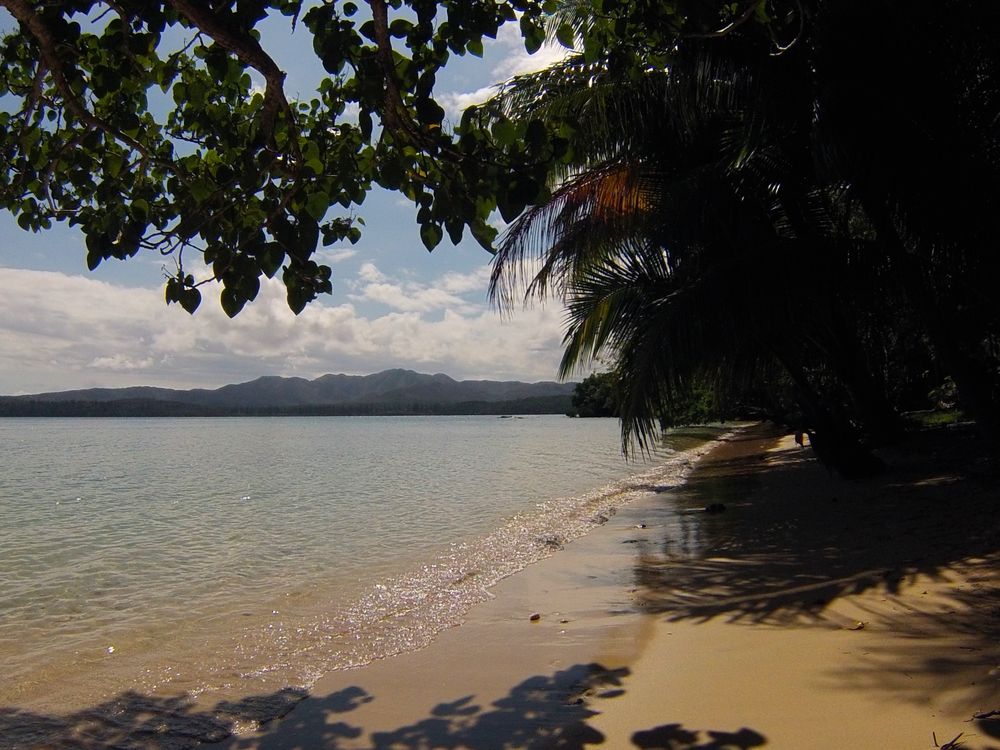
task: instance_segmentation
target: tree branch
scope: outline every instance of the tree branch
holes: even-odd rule
[[[26,99],[26,103],[22,110],[23,129],[27,129],[30,125],[30,121],[39,103],[42,99],[44,80],[45,76],[48,71],[44,61],[39,61],[37,65],[30,94]]]
[[[57,49],[58,41],[44,21],[35,11],[27,0],[0,0],[0,6],[6,7],[19,22],[27,29],[38,45],[42,65],[51,72],[54,83],[62,97],[67,109],[79,120],[92,128],[99,130],[148,157],[153,156],[147,147],[138,141],[118,131],[105,121],[86,108],[76,95],[67,79],[62,60]]]
[[[393,62],[390,36],[388,26],[388,13],[385,0],[366,0],[372,11],[375,37],[377,48],[377,59],[382,70],[385,83],[384,111],[383,115],[386,127],[390,130],[396,132],[401,131],[410,132],[413,128],[407,127],[408,123],[402,113],[403,107],[400,93],[395,78],[395,67]]]
[[[283,88],[286,75],[251,35],[239,31],[234,23],[228,23],[213,12],[206,3],[189,0],[169,0],[170,5],[193,25],[220,45],[234,54],[243,62],[257,71],[264,77],[266,85],[261,120],[261,126],[265,142],[271,142],[277,116],[281,112],[289,118],[289,122],[294,125],[294,117]]]
[[[394,59],[388,23],[388,12],[385,0],[366,0],[372,11],[378,63],[382,70],[385,86],[383,121],[385,129],[393,133],[407,136],[414,144],[430,150],[438,149],[457,157],[457,153],[448,148],[446,144],[427,135],[415,121],[409,109],[404,103],[396,80]]]

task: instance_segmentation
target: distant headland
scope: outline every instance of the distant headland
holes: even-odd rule
[[[118,388],[96,388],[15,396],[0,397],[0,417],[48,416],[73,417],[286,416],[437,415],[480,414],[540,414],[569,412],[575,383],[474,380],[458,381],[444,374],[425,374],[403,369],[392,369],[369,375],[327,374],[312,380],[296,377],[264,376],[251,381],[209,389],[180,390],[145,386]]]

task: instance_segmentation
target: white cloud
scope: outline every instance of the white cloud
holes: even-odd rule
[[[134,359],[128,356],[120,354],[116,354],[111,356],[103,356],[97,357],[90,362],[88,367],[98,369],[105,369],[113,371],[121,371],[126,372],[134,370],[144,370],[152,367],[155,363],[152,357],[147,356],[140,359]]]
[[[365,286],[361,294],[351,295],[352,299],[379,303],[396,310],[406,312],[427,312],[446,309],[463,309],[468,307],[462,299],[443,290],[412,285],[405,285],[385,283],[373,283]]]
[[[472,292],[485,292],[491,275],[491,267],[484,265],[478,269],[470,273],[463,274],[454,272],[445,274],[436,284],[442,289],[455,294],[462,294]]]
[[[404,297],[389,297],[395,304],[388,312],[364,314],[353,303],[314,303],[297,317],[286,307],[283,286],[277,280],[264,280],[259,297],[231,321],[219,308],[217,285],[203,287],[205,301],[193,317],[175,305],[165,306],[161,289],[116,286],[87,276],[3,268],[7,291],[0,300],[0,393],[11,394],[101,386],[154,385],[177,387],[213,387],[269,374],[315,377],[328,372],[367,373],[391,367],[407,367],[426,372],[445,372],[459,378],[553,379],[561,350],[561,310],[555,307],[527,310],[503,321],[482,302],[477,304],[464,297],[483,299],[485,287],[477,287],[488,268],[468,274],[450,273],[427,285],[389,279],[371,263],[362,274],[373,281],[361,282],[364,298],[377,296],[367,288],[380,285]]]
[[[496,39],[488,42],[488,57],[498,56],[501,61],[490,70],[494,83],[466,92],[445,92],[437,95],[437,101],[445,110],[450,119],[457,120],[463,111],[470,106],[484,102],[496,93],[498,85],[513,77],[542,70],[563,59],[570,53],[558,43],[545,44],[533,54],[529,54],[525,49],[517,24],[505,24],[499,31]]]
[[[493,73],[502,81],[517,75],[521,75],[542,70],[563,59],[568,55],[569,51],[557,43],[546,43],[532,55],[525,50],[518,26],[511,24],[506,24],[500,30],[497,37],[497,43],[505,48],[507,52],[502,62],[494,68]]]
[[[356,302],[373,302],[401,312],[427,313],[437,311],[467,312],[483,304],[491,270],[486,265],[470,273],[451,272],[430,283],[391,279],[384,274],[372,263],[365,263],[359,271],[359,283],[354,284],[355,290],[349,297]],[[474,301],[466,300],[463,295],[474,294]]]
[[[312,257],[319,263],[334,264],[340,263],[354,257],[358,254],[357,250],[349,248],[332,248],[317,250]]]
[[[472,92],[445,92],[437,97],[437,101],[444,109],[449,119],[457,121],[461,116],[462,112],[469,107],[484,102],[497,93],[497,84],[482,87]]]
[[[366,262],[359,268],[358,276],[361,281],[371,283],[378,283],[385,281],[386,277],[380,272],[374,264],[370,262]]]

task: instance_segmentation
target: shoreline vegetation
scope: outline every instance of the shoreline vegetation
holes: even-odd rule
[[[308,698],[293,689],[216,706],[200,706],[187,697],[164,699],[124,693],[108,705],[64,716],[37,716],[6,707],[0,714],[0,747],[17,747],[17,729],[60,728],[73,740],[57,746],[95,750],[109,746],[178,748],[227,739],[219,750],[394,748],[649,748],[739,750],[761,747],[814,749],[958,747],[987,750],[1000,746],[1000,518],[986,450],[969,427],[938,428],[913,434],[902,447],[882,451],[889,470],[879,477],[856,482],[835,478],[789,435],[767,424],[736,432],[700,460],[681,487],[644,493],[603,525],[495,586],[492,599],[473,608],[462,625],[443,632],[426,648],[322,677]],[[116,723],[93,719],[109,707]],[[284,718],[253,726],[263,718],[283,714]]]

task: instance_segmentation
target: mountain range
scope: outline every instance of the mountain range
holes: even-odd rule
[[[366,376],[327,374],[313,380],[295,377],[266,376],[247,382],[210,389],[181,390],[155,387],[95,388],[0,398],[0,415],[119,416],[140,415],[321,414],[492,413],[506,412],[563,413],[568,410],[575,383],[472,380],[458,381],[444,374],[429,375],[402,369],[392,369]]]

